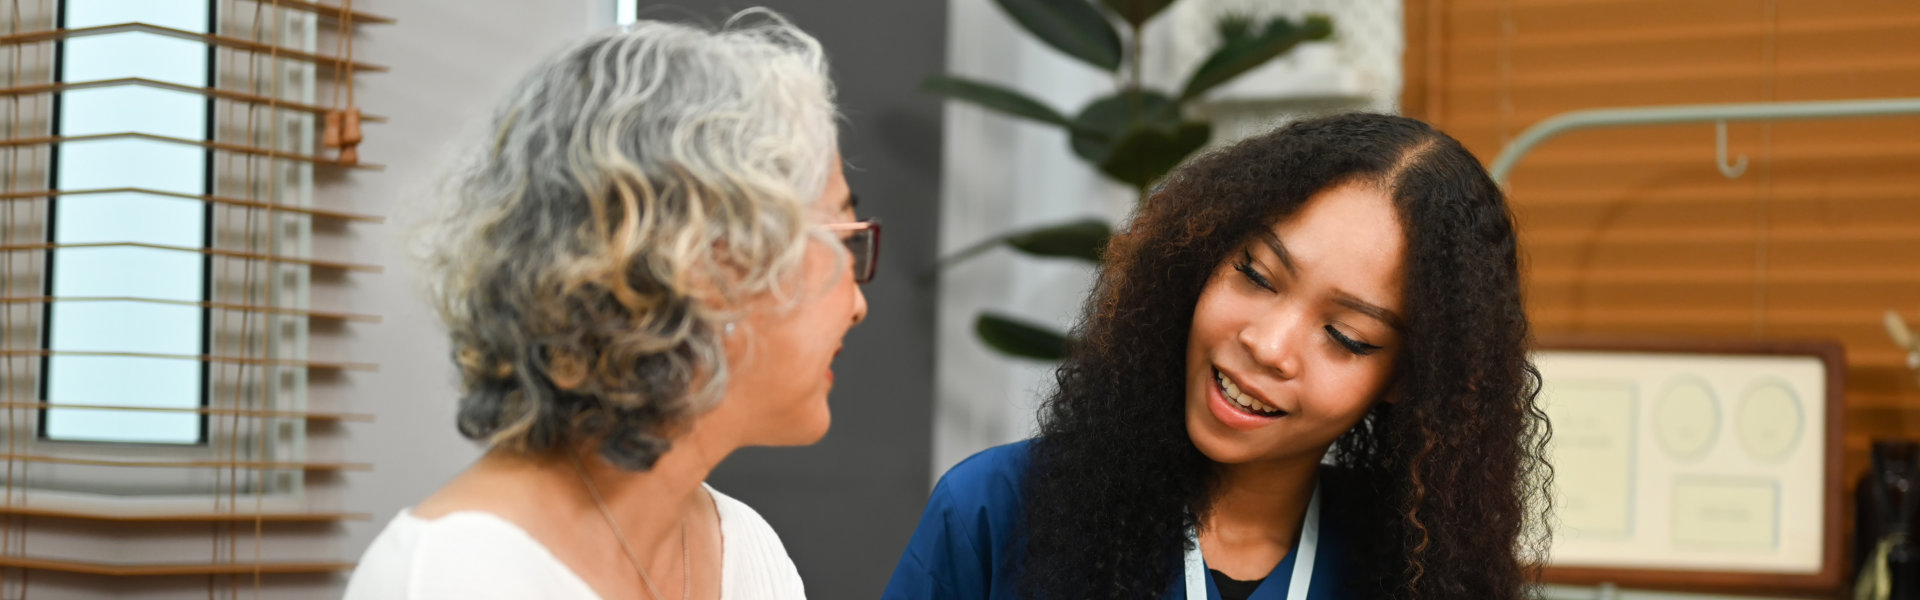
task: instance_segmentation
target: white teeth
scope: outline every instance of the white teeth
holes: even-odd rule
[[[1216,369],[1216,377],[1225,398],[1250,411],[1262,414],[1275,414],[1283,412],[1277,408],[1268,405],[1243,393],[1239,386]]]

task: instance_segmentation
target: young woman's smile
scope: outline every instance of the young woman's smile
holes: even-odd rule
[[[1215,368],[1215,384],[1210,388],[1208,407],[1214,417],[1227,426],[1239,430],[1253,430],[1264,426],[1287,415],[1286,411],[1273,402],[1262,398],[1252,389],[1242,387],[1231,377]]]

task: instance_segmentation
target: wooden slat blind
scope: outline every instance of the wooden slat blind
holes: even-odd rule
[[[1729,155],[1748,158],[1746,173],[1729,180],[1716,169],[1712,124],[1633,127],[1572,133],[1550,141],[1520,163],[1509,187],[1524,244],[1528,309],[1538,332],[1832,338],[1844,342],[1848,357],[1847,480],[1865,471],[1867,446],[1875,436],[1920,436],[1920,386],[1879,323],[1884,310],[1899,310],[1911,320],[1920,312],[1920,117],[1729,123]],[[1562,112],[1591,108],[1704,103],[1824,100],[1920,96],[1920,8],[1910,1],[1702,0],[1408,0],[1406,113],[1438,124],[1487,161],[1526,127]]]
[[[387,67],[357,62],[341,57],[307,52],[246,39],[215,34],[201,34],[136,22],[75,29],[54,29],[0,37],[0,44],[22,44],[133,32],[152,34],[190,41],[202,41],[216,46],[263,54],[270,53],[282,58],[311,62],[330,69],[348,68],[353,70],[381,72],[388,71]]]
[[[310,402],[308,378],[336,378],[377,368],[334,352],[308,353],[309,344],[378,322],[379,317],[311,301],[382,268],[333,254],[380,217],[312,203],[314,185],[381,168],[358,160],[359,124],[387,120],[359,112],[353,96],[354,79],[387,68],[354,59],[356,28],[393,20],[356,10],[352,0],[199,0],[106,4],[93,0],[0,0],[0,597],[110,589],[141,595],[163,580],[203,582],[209,598],[279,597],[287,586],[353,568],[333,540],[337,522],[370,518],[340,505],[341,473],[371,469],[344,456],[346,430],[373,420],[334,402]],[[129,443],[52,438],[52,416],[80,414],[116,419],[148,418],[195,423],[200,440]],[[58,360],[80,379],[119,380],[158,362],[199,371],[199,405],[178,381],[60,394],[48,391]],[[76,275],[82,257],[104,256],[181,270],[95,275],[87,293],[60,292],[54,282]],[[146,164],[53,190],[92,149],[91,170],[102,171],[101,149],[121,153],[123,163],[168,156],[170,173]],[[127,48],[182,48],[207,56],[204,79],[133,59]],[[202,223],[202,241],[151,240],[187,226],[125,217],[154,206],[182,207]],[[120,324],[81,343],[52,341],[61,310]],[[197,326],[152,349],[145,323],[196,316]],[[95,223],[93,239],[61,241],[57,223]],[[192,281],[198,296],[171,287],[123,285],[124,280]],[[94,57],[91,70],[62,70],[63,52]],[[205,120],[204,132],[180,133],[167,125]],[[179,156],[201,153],[204,169],[182,168]],[[119,109],[142,118],[102,119]],[[130,112],[127,98],[154,103]],[[195,332],[199,349],[179,347]],[[205,10],[204,22],[180,15]]]

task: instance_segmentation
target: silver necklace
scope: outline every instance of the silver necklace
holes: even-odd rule
[[[602,515],[625,555],[653,599],[660,600],[661,596],[653,584],[595,485],[588,476],[577,455],[571,455],[575,469],[599,511]],[[685,516],[680,521],[683,562],[683,591],[682,600],[690,599],[690,555]]]

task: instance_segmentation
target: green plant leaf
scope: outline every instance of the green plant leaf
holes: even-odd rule
[[[1332,34],[1332,23],[1326,16],[1314,15],[1297,24],[1285,17],[1275,17],[1256,38],[1237,40],[1228,39],[1191,75],[1179,98],[1182,102],[1197,98],[1209,90],[1225,83],[1287,52],[1299,44],[1308,41],[1325,39]]]
[[[1098,264],[1105,246],[1112,233],[1111,227],[1106,223],[1097,219],[1087,219],[1068,223],[1037,228],[1009,235],[1004,239],[1008,245],[1020,251],[1033,256],[1081,259]]]
[[[1134,27],[1139,27],[1173,3],[1174,0],[1104,0],[1104,4],[1113,12]]]
[[[1119,70],[1122,57],[1122,47],[1120,37],[1107,17],[1086,0],[996,0],[997,4],[1020,25],[1043,42],[1071,56],[1111,72]]]
[[[1179,122],[1178,106],[1173,98],[1153,90],[1127,90],[1092,101],[1073,119],[1073,130],[1070,140],[1074,153],[1096,166],[1107,159],[1113,143],[1132,131],[1149,128],[1155,125],[1173,126]]]
[[[989,346],[1002,353],[1018,357],[1046,361],[1056,361],[1065,359],[1070,343],[1066,336],[1041,326],[1020,320],[991,313],[983,313],[977,318],[975,326],[976,334]]]
[[[1235,12],[1223,15],[1216,20],[1215,29],[1223,43],[1229,44],[1250,41],[1255,37],[1256,18],[1248,14]]]
[[[1109,156],[1099,163],[1100,169],[1110,176],[1144,190],[1210,141],[1211,126],[1204,122],[1183,122],[1174,127],[1155,127],[1131,132],[1112,146]]]
[[[1067,127],[1073,123],[1056,110],[1019,92],[998,85],[952,76],[936,75],[922,81],[921,90],[970,103],[1010,115]]]

